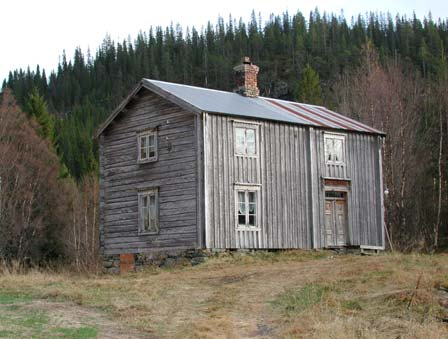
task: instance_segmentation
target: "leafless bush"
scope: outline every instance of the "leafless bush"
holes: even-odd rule
[[[2,95],[0,107],[0,257],[11,262],[15,260],[25,264],[62,260],[74,263],[78,270],[95,267],[98,260],[98,221],[98,181],[95,176],[88,176],[79,187],[72,179],[58,179],[60,170],[58,158],[48,141],[41,138],[36,131],[36,122],[26,116],[17,105],[10,91],[6,90]]]

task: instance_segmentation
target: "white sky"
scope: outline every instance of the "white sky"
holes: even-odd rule
[[[209,21],[216,23],[218,15],[222,16],[226,22],[230,12],[234,18],[248,20],[253,9],[261,13],[263,21],[267,20],[270,13],[280,14],[287,10],[292,14],[299,10],[306,16],[317,6],[320,12],[333,12],[339,15],[342,8],[348,21],[353,16],[370,11],[378,11],[410,16],[414,11],[419,18],[423,18],[430,10],[434,19],[448,19],[448,3],[444,0],[377,0],[373,1],[339,0],[322,0],[318,1],[290,0],[225,0],[221,1],[165,0],[152,1],[148,0],[80,0],[73,1],[55,0],[10,0],[2,2],[0,9],[0,83],[7,75],[10,70],[21,68],[25,69],[29,65],[33,70],[38,63],[49,74],[52,69],[56,68],[60,57],[65,49],[68,59],[72,57],[75,47],[80,46],[85,54],[89,46],[93,55],[107,33],[116,41],[123,41],[129,34],[133,40],[139,31],[148,31],[150,26],[160,25],[164,27],[172,23],[180,23],[183,27],[194,26],[199,29]]]

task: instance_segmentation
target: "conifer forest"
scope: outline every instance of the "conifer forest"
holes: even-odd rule
[[[143,27],[138,36],[117,42],[107,35],[96,51],[84,51],[78,48],[70,57],[62,53],[57,69],[51,72],[40,68],[11,70],[7,79],[3,79],[0,112],[0,257],[37,261],[67,260],[78,266],[93,264],[98,254],[98,154],[96,140],[92,137],[99,125],[142,77],[229,91],[235,86],[233,68],[246,55],[260,68],[258,83],[262,96],[322,105],[384,131],[387,135],[383,146],[384,181],[388,193],[385,198],[388,246],[401,251],[442,251],[448,243],[448,20],[432,20],[431,14],[424,18],[395,16],[388,14],[371,13],[348,19],[340,15],[320,13],[317,9],[308,15],[300,12],[260,17],[254,11],[249,22],[233,18],[220,18],[202,27],[182,27],[176,24],[165,27]]]

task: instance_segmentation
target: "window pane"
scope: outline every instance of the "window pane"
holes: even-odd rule
[[[256,204],[254,203],[250,203],[249,206],[249,214],[256,214]]]
[[[140,147],[142,148],[146,148],[147,144],[147,136],[141,136],[140,139]]]
[[[338,139],[334,139],[334,153],[333,160],[336,161],[342,161],[342,140]]]
[[[255,130],[253,129],[246,129],[246,138],[248,143],[255,143]]]
[[[147,231],[149,227],[149,221],[148,208],[144,207],[143,209],[142,207],[142,211],[143,227],[143,231]]]
[[[155,193],[149,192],[151,193],[142,194],[140,197],[140,207],[141,223],[140,227],[142,232],[157,232],[158,230],[157,210],[156,197]]]
[[[153,194],[152,193],[149,197],[149,206],[151,207],[155,207],[155,195]]]
[[[254,215],[249,215],[249,225],[252,226],[256,226],[256,216]]]
[[[142,160],[147,159],[147,149],[145,146],[144,148],[140,148],[140,159]]]
[[[149,206],[149,217],[150,219],[154,219],[156,214],[155,206],[151,206],[150,208]]]
[[[246,225],[246,216],[244,215],[238,215],[238,224],[241,225]]]
[[[235,153],[240,154],[245,154],[245,129],[243,128],[236,128],[235,131]]]
[[[249,143],[248,141],[247,146],[247,155],[255,155],[256,153],[256,148],[255,143]]]
[[[333,139],[329,138],[326,138],[325,141],[325,152],[327,162],[332,160],[333,146]]]
[[[249,192],[249,203],[255,203],[256,201],[256,192]]]
[[[148,137],[147,135],[148,141],[148,146],[150,147],[154,147],[155,145],[155,140],[154,135],[149,135]]]
[[[151,158],[155,156],[155,147],[149,147],[148,150],[148,157]]]
[[[149,196],[145,195],[141,197],[142,201],[142,207],[147,207],[148,205],[148,197]]]
[[[246,211],[246,204],[244,203],[239,203],[239,207],[238,214],[242,214],[245,215]]]
[[[241,203],[245,203],[245,192],[240,192],[242,191],[238,192],[238,202]]]
[[[245,192],[238,192],[238,224],[241,225],[245,225],[246,223],[246,205]]]
[[[256,153],[255,134],[255,130],[253,129],[247,129],[246,132],[246,147],[247,155],[255,155]]]

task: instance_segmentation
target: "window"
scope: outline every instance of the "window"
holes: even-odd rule
[[[144,162],[157,161],[158,154],[157,149],[157,131],[147,131],[138,134],[138,162]]]
[[[345,162],[345,137],[342,135],[337,135],[329,134],[324,136],[325,150],[325,157],[327,163],[338,163],[340,164]]]
[[[253,126],[249,124],[236,124],[234,130],[234,139],[235,155],[244,156],[257,156],[257,126]]]
[[[258,196],[258,187],[238,187],[236,190],[236,210],[237,227],[258,227],[259,223],[258,216],[259,216],[258,205],[259,207]]]
[[[154,234],[159,232],[158,203],[158,189],[152,189],[144,192],[140,192],[138,195],[139,199],[139,232],[145,234]]]

